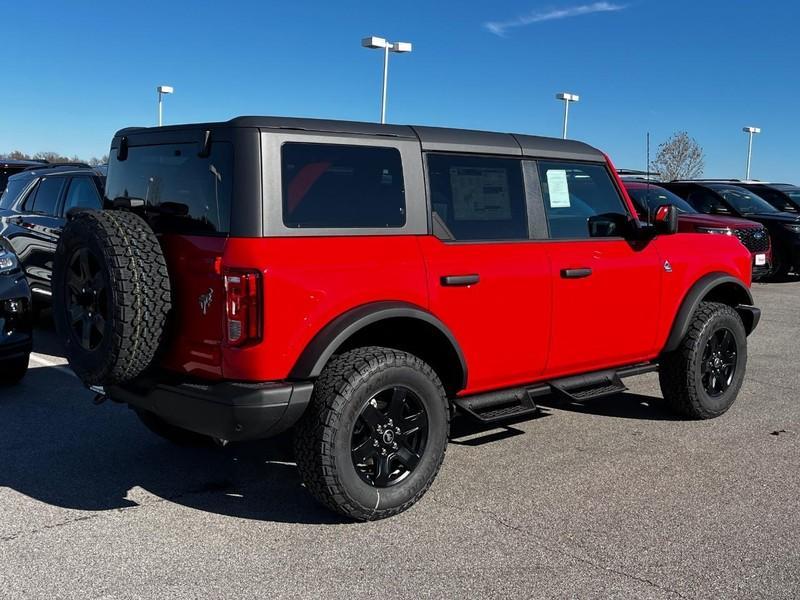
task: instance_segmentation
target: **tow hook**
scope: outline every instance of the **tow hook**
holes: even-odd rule
[[[109,399],[108,398],[103,387],[101,386],[88,386],[89,390],[95,393],[95,396],[93,400],[93,404],[97,406],[102,404]]]

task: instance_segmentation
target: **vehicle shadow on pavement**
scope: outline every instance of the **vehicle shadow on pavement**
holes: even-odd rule
[[[536,399],[543,406],[573,412],[626,419],[660,421],[678,421],[682,419],[676,416],[660,405],[660,398],[629,392],[622,393],[581,402],[572,402],[553,396]]]
[[[21,385],[0,389],[0,487],[7,487],[36,500],[58,507],[88,511],[123,509],[165,500],[188,507],[231,517],[293,523],[325,524],[346,522],[317,504],[302,487],[286,436],[263,442],[218,448],[185,448],[177,447],[149,432],[128,407],[110,402],[94,407],[91,393],[66,371],[43,367],[31,369]]]
[[[778,284],[787,283],[793,283],[800,282],[800,275],[792,273],[782,276],[775,276],[763,281],[754,281],[753,284],[756,285],[766,285],[778,283]]]
[[[469,446],[481,446],[525,434],[525,432],[512,426],[516,424],[548,417],[553,414],[539,406],[539,411],[535,416],[506,421],[496,424],[487,424],[479,423],[465,416],[456,416],[451,423],[450,438],[450,444]]]

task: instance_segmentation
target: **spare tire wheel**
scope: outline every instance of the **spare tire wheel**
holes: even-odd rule
[[[114,385],[133,380],[154,364],[161,345],[171,304],[171,292],[167,266],[157,237],[145,220],[133,213],[115,210],[81,212],[64,227],[56,252],[53,271],[54,319],[59,338],[63,341],[70,366],[86,385]]]

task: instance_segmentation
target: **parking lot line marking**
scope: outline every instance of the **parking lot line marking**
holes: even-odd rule
[[[33,352],[30,356],[30,360],[37,366],[51,368],[60,372],[62,372],[71,376],[77,378],[74,372],[64,363],[54,359],[54,357]]]

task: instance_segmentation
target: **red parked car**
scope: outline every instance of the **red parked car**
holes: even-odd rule
[[[761,280],[772,274],[772,247],[768,230],[760,223],[740,218],[705,214],[697,211],[686,201],[670,191],[655,184],[639,180],[633,180],[623,177],[624,184],[628,193],[635,205],[640,218],[646,220],[648,211],[655,211],[659,205],[672,204],[678,209],[679,216],[678,220],[680,233],[706,233],[733,236],[737,237],[751,253],[753,268],[753,280]]]
[[[610,162],[602,152],[578,142],[500,133],[304,119],[245,117],[221,123],[120,130],[112,141],[104,210],[73,213],[61,236],[54,263],[54,317],[71,366],[87,385],[102,385],[107,395],[134,408],[148,427],[171,440],[212,439],[231,441],[269,437],[293,427],[297,464],[308,490],[325,506],[356,519],[378,519],[401,512],[416,502],[431,485],[444,459],[451,417],[458,413],[488,423],[534,415],[538,396],[554,394],[577,401],[619,393],[625,377],[658,370],[666,406],[689,418],[713,418],[729,409],[742,385],[747,361],[747,338],[761,316],[751,297],[751,255],[733,236],[675,235],[679,222],[674,204],[657,207],[649,223],[641,223]]]

